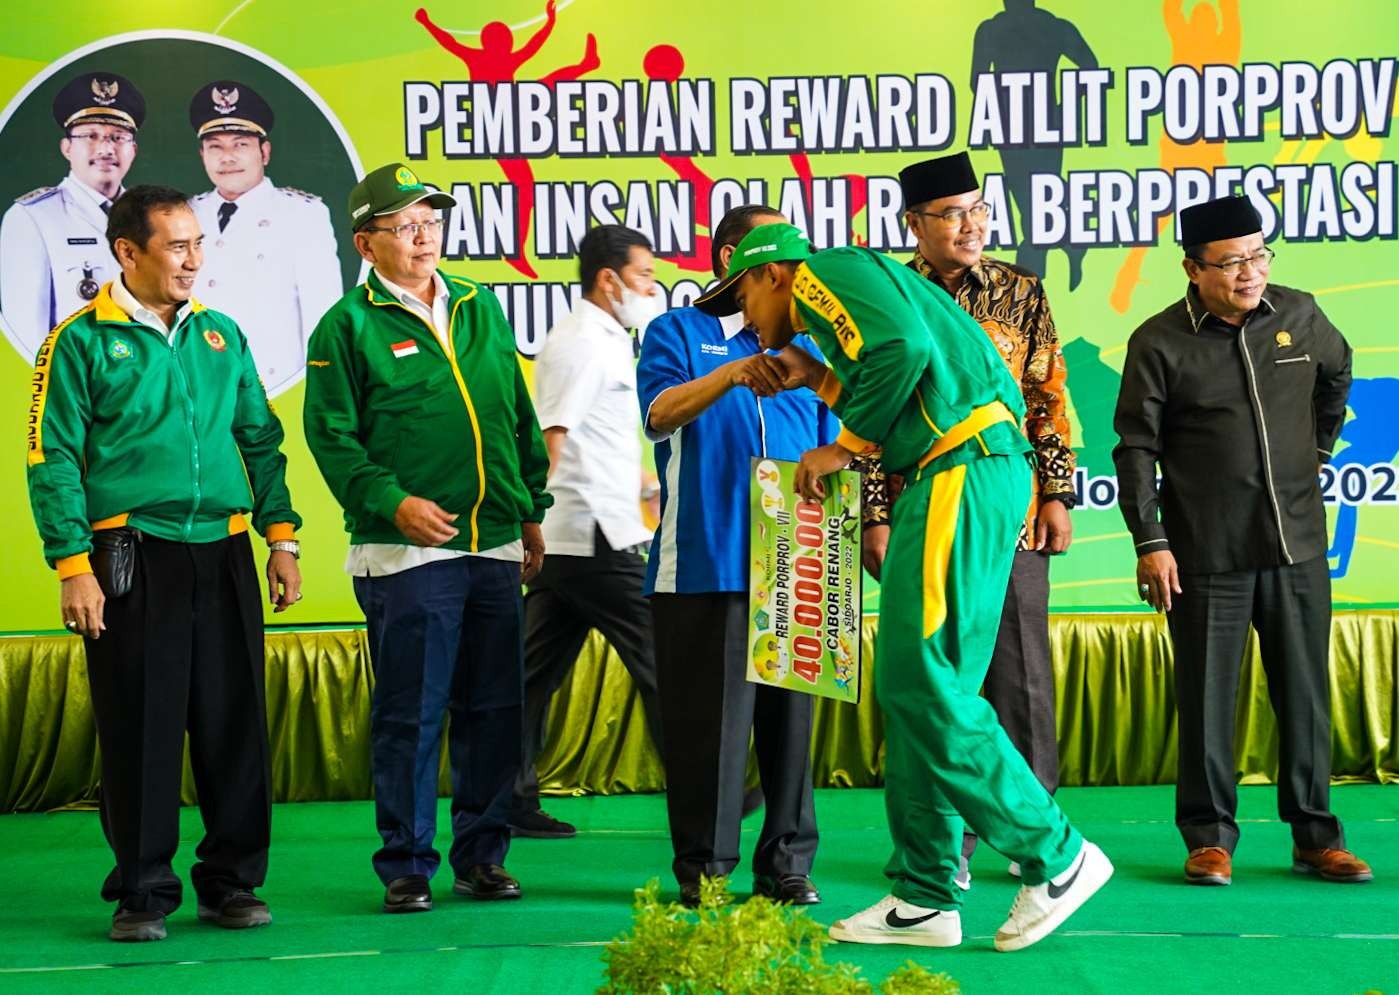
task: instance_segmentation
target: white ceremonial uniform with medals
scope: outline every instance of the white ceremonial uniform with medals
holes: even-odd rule
[[[106,199],[70,174],[55,187],[41,188],[17,198],[0,222],[0,308],[8,338],[25,359],[32,362],[40,346],[52,328],[95,298],[100,286],[116,278],[120,271],[106,240],[107,216],[100,205]]]
[[[199,194],[190,201],[204,236],[204,263],[196,281],[196,297],[235,319],[247,337],[268,395],[278,394],[300,379],[304,371],[307,343],[319,319],[343,294],[340,264],[329,211],[320,198],[288,187],[277,187],[267,178],[234,201],[227,201],[215,190]],[[219,209],[227,202],[235,207],[222,233],[219,229]]]

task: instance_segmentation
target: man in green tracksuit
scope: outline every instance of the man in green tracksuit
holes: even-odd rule
[[[182,885],[171,864],[180,840],[180,787],[185,737],[206,831],[190,874],[201,918],[231,929],[270,924],[270,909],[254,892],[266,875],[270,834],[270,767],[264,685],[263,614],[247,519],[270,543],[266,572],[270,598],[279,613],[299,600],[297,517],[286,486],[281,424],[267,401],[248,342],[236,322],[190,297],[202,260],[202,234],[184,193],[147,184],[127,190],[111,207],[105,235],[122,272],[96,292],[93,301],[51,331],[37,354],[28,424],[28,489],[45,556],[61,580],[60,608],[66,629],[82,635],[101,756],[101,817],[116,862],[101,891],[116,907],[109,936],[118,941],[163,940],[166,916],[181,904]]]
[[[425,186],[407,166],[393,162],[370,172],[349,194],[355,246],[373,270],[322,317],[309,342],[304,422],[307,442],[331,491],[344,510],[351,544],[346,566],[367,621],[375,683],[371,708],[371,758],[378,828],[383,842],[372,862],[386,888],[383,910],[392,913],[428,911],[432,903],[429,881],[441,862],[436,848],[437,783],[444,714],[452,714],[447,733],[451,769],[454,890],[477,899],[518,899],[521,886],[502,868],[510,842],[507,818],[523,750],[522,580],[527,583],[541,566],[544,548],[540,524],[552,498],[545,489],[549,461],[516,353],[515,337],[494,294],[480,284],[438,271],[442,242],[442,210],[456,201]]]
[[[736,249],[724,281],[696,304],[719,314],[742,310],[767,349],[783,349],[799,331],[812,335],[832,366],[828,368],[784,348],[789,387],[810,386],[830,405],[845,426],[836,442],[803,455],[796,486],[809,499],[824,494],[822,477],[848,465],[853,457],[882,447],[884,464],[909,482],[895,509],[881,589],[882,611],[874,681],[887,728],[886,800],[895,852],[885,872],[893,879],[892,895],[831,927],[834,938],[854,942],[952,946],[960,942],[960,891],[955,885],[964,819],[979,836],[1022,866],[1023,886],[994,942],[999,950],[1019,950],[1045,937],[1105,883],[1113,869],[1098,847],[1082,839],[1012,745],[979,691],[992,655],[1016,540],[1030,497],[1029,446],[1018,428],[1024,413],[1022,394],[985,334],[969,316],[912,270],[864,248],[838,248],[814,254],[805,237],[789,224],[756,227]]]

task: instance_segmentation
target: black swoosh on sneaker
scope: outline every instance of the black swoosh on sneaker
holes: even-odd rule
[[[1057,900],[1063,897],[1073,886],[1083,867],[1086,862],[1086,853],[1084,858],[1080,860],[1071,877],[1061,886],[1056,886],[1052,880],[1047,883],[1048,895],[1051,900]]]
[[[886,916],[886,923],[893,928],[908,928],[928,921],[940,915],[940,911],[936,910],[926,915],[916,918],[906,919],[898,915],[896,908],[891,908]]]

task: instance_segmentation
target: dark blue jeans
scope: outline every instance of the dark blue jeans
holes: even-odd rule
[[[522,602],[519,563],[470,557],[432,563],[386,577],[354,577],[355,594],[366,616],[375,683],[371,709],[371,752],[377,824],[384,845],[373,857],[374,869],[385,883],[406,875],[433,875],[441,861],[434,842],[444,712],[450,715],[447,733],[451,774],[453,842],[448,861],[459,875],[475,864],[503,864],[509,845],[507,817],[522,754],[523,667],[521,641]]]

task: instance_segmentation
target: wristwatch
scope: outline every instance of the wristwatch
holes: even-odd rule
[[[269,548],[273,551],[277,551],[290,553],[295,558],[299,560],[300,556],[300,543],[296,540],[278,540],[269,543]]]

